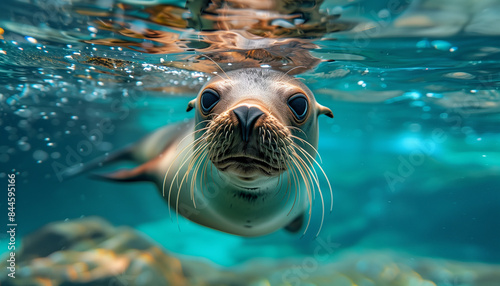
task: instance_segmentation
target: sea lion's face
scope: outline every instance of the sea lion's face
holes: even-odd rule
[[[299,81],[280,72],[264,69],[244,69],[231,72],[224,76],[214,78],[203,87],[195,100],[189,103],[191,108],[196,107],[196,139],[200,139],[199,144],[204,144],[208,158],[217,169],[231,177],[248,182],[264,177],[276,177],[290,168],[292,164],[308,164],[315,155],[318,138],[317,116],[322,113],[330,115],[330,110],[317,104],[311,91]]]

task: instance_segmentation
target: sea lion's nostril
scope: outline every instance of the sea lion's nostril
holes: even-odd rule
[[[242,137],[243,141],[248,142],[250,135],[257,120],[260,116],[265,113],[256,107],[249,107],[244,105],[234,109],[233,112],[236,116],[238,120],[241,130]]]

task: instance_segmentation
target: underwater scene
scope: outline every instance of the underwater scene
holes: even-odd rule
[[[0,285],[231,285],[266,286],[270,285],[399,286],[500,286],[500,0],[187,0],[1,0],[0,7],[0,201]]]

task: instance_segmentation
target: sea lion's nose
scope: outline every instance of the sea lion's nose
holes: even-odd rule
[[[243,105],[233,109],[233,112],[236,116],[239,122],[240,127],[243,141],[248,142],[251,133],[256,122],[260,116],[265,113],[258,108],[253,106],[249,108],[248,106]]]

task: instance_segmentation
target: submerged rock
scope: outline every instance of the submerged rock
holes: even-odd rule
[[[489,286],[500,285],[500,265],[492,265],[468,262],[461,262],[430,258],[420,258],[386,251],[368,252],[359,252],[345,251],[339,255],[327,259],[317,254],[300,258],[286,259],[256,258],[244,264],[234,267],[222,269],[208,262],[185,258],[181,260],[172,256],[141,234],[129,227],[115,227],[100,218],[87,218],[66,222],[51,223],[23,239],[22,247],[18,253],[16,279],[7,276],[4,258],[0,270],[0,285],[51,285],[55,286],[88,285],[122,286],[137,285],[201,285],[214,286],[218,285],[279,286],[301,285],[370,286],[425,286],[448,285]]]
[[[21,248],[17,256],[16,279],[9,278],[5,272],[6,268],[3,264],[0,271],[1,277],[1,285],[126,285],[189,285],[182,271],[181,264],[179,260],[170,256],[157,246],[139,233],[128,227],[114,227],[102,219],[93,217],[65,222],[52,223],[47,225],[23,239]]]

